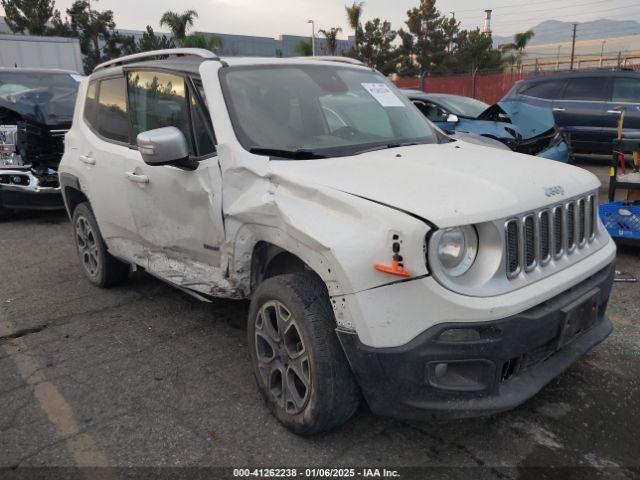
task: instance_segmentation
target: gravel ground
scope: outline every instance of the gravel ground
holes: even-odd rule
[[[563,477],[634,478],[640,466],[640,283],[615,283],[609,312],[616,329],[606,342],[579,361],[526,404],[510,412],[487,418],[426,424],[411,424],[373,416],[364,405],[352,420],[339,430],[312,438],[298,438],[280,427],[263,405],[254,382],[248,360],[245,325],[248,303],[222,300],[203,304],[139,271],[123,286],[105,291],[92,286],[83,277],[71,239],[71,229],[65,214],[54,214],[22,214],[0,226],[0,467],[56,466],[300,466],[473,467],[478,478],[540,478],[544,474],[529,467],[571,467]],[[640,251],[621,250],[617,269],[640,277]],[[607,168],[593,163],[587,167],[606,180]],[[469,477],[467,470],[445,470],[447,477]]]

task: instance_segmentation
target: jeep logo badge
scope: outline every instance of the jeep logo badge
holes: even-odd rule
[[[549,197],[560,195],[564,195],[564,191],[563,187],[559,185],[555,185],[555,186],[545,188],[545,194],[548,198]]]

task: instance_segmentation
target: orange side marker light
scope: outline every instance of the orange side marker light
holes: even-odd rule
[[[401,277],[410,277],[411,275],[410,271],[405,270],[403,265],[399,261],[393,260],[391,266],[388,266],[380,264],[375,264],[374,268],[379,271],[385,273]]]

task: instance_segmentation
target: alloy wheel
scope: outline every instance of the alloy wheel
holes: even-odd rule
[[[255,323],[255,347],[258,365],[263,385],[275,402],[289,414],[295,415],[304,409],[310,397],[312,381],[309,354],[300,331],[300,327],[291,312],[280,301],[269,301],[264,304],[259,311]]]
[[[75,229],[77,245],[83,266],[90,276],[95,277],[99,269],[99,255],[97,238],[88,220],[85,217],[81,216],[77,218]]]

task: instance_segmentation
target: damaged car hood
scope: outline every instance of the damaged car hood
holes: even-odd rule
[[[412,214],[442,227],[470,224],[503,218],[538,208],[598,188],[599,182],[596,177],[587,171],[556,162],[547,162],[543,165],[536,159],[529,156],[461,142],[442,144],[427,144],[375,151],[354,156],[302,161],[272,160],[270,164],[274,181],[288,181],[309,186],[326,187],[357,196]],[[559,191],[558,186],[564,193],[548,197],[550,190]]]
[[[545,133],[554,128],[555,122],[552,111],[550,109],[527,104],[520,102],[505,101],[493,105],[483,112],[478,118],[478,120],[496,121],[501,122],[510,123],[515,127],[524,140],[530,139]],[[505,114],[509,120],[504,119]]]

